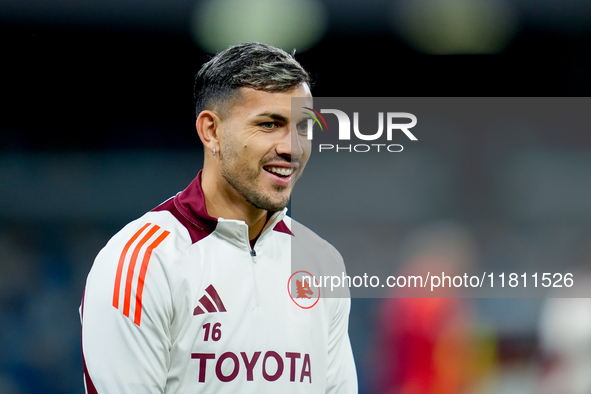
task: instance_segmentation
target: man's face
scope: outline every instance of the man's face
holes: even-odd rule
[[[290,101],[294,97],[309,97],[309,107],[312,102],[310,90],[307,84],[303,84],[288,92],[271,93],[247,88],[240,88],[241,98],[237,100],[221,123],[220,144],[220,163],[222,175],[230,187],[249,203],[257,208],[269,211],[277,211],[283,209],[287,204],[294,184],[301,174],[310,155],[311,143],[307,138],[306,120],[304,113],[292,114]]]

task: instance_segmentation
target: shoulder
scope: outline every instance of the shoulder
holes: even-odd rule
[[[182,258],[186,250],[192,243],[190,235],[183,225],[172,215],[165,211],[149,212],[129,223],[112,237],[97,255],[87,278],[85,289],[85,302],[90,310],[104,317],[119,309],[123,316],[128,317],[137,325],[146,318],[155,319],[158,314],[154,312],[155,308],[160,311],[170,310],[172,306],[170,301],[187,271]],[[170,321],[170,316],[161,315],[161,322]],[[150,312],[143,317],[142,311]],[[120,317],[113,317],[117,322]]]
[[[166,211],[162,211],[156,212],[152,211],[145,214],[139,218],[129,223],[111,238],[103,250],[115,252],[121,252],[134,248],[142,248],[145,246],[150,249],[166,245],[168,246],[164,249],[171,254],[182,253],[185,249],[191,245],[191,238],[187,230],[173,215]]]
[[[141,270],[143,265],[162,265],[166,269],[177,263],[185,251],[192,243],[189,232],[173,215],[166,211],[151,211],[126,225],[112,237],[98,254],[95,260],[89,275],[89,279],[95,276],[110,277],[116,281],[119,276],[124,275],[123,269]]]
[[[306,226],[290,217],[286,216],[283,220],[292,233],[293,234],[292,247],[300,248],[304,248],[314,252],[325,258],[329,258],[334,261],[335,264],[344,269],[344,265],[342,257],[338,250],[331,244]]]

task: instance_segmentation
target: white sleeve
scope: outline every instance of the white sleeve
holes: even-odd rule
[[[173,316],[172,293],[165,271],[164,260],[175,255],[170,233],[158,225],[139,220],[131,223],[113,237],[97,257],[88,277],[81,309],[82,329],[82,349],[87,393],[164,393],[170,359],[171,336],[170,327]]]
[[[342,394],[357,393],[358,389],[356,369],[348,333],[348,322],[351,302],[349,298],[335,299],[338,303],[337,312],[332,323],[329,335],[328,350],[328,359],[327,386],[326,393]]]
[[[348,290],[345,297],[341,294],[342,298],[335,298],[331,300],[336,303],[335,312],[330,327],[328,342],[328,364],[326,393],[343,394],[353,394],[358,392],[358,386],[356,369],[348,332],[348,327],[351,302]],[[337,264],[339,274],[345,272],[345,266],[342,257],[338,251],[331,245],[331,252]]]

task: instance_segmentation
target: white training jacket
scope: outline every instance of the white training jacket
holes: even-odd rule
[[[342,258],[336,249],[308,229],[285,215],[286,210],[273,214],[252,249],[249,242],[247,225],[243,221],[212,218],[207,214],[199,174],[187,188],[155,209],[129,224],[113,237],[99,253],[89,274],[81,307],[84,378],[87,393],[115,394],[164,393],[333,393],[344,394],[357,392],[357,377],[347,329],[350,306],[350,298],[323,298],[319,290],[301,276],[328,267],[345,272]],[[292,250],[308,263],[306,272],[292,266]]]

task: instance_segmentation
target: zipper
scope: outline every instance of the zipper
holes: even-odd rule
[[[249,238],[248,229],[247,227],[246,232],[246,239],[248,247],[249,252],[253,263],[252,266],[253,283],[254,289],[255,302],[255,306],[257,309],[260,305],[259,284],[257,278],[257,256],[255,248],[251,247]]]

